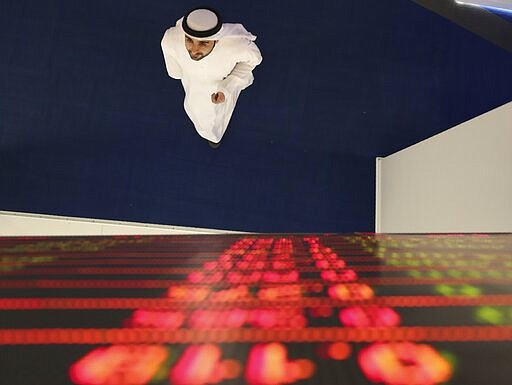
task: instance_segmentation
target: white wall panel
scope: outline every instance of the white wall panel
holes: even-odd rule
[[[512,232],[512,102],[505,105],[389,156],[377,159],[377,190],[376,231],[386,233],[465,232]]]

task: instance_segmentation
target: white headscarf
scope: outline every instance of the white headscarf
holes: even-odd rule
[[[189,37],[198,40],[218,40],[226,38],[245,38],[252,41],[256,40],[256,36],[247,31],[243,25],[236,23],[223,23],[222,27],[216,34],[203,38],[199,38],[192,36]],[[182,26],[183,21],[183,17],[176,22],[176,26],[178,27],[186,34]]]

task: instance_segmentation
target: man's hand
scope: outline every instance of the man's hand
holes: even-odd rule
[[[218,92],[211,95],[211,99],[214,104],[219,104],[224,102],[225,100],[225,96],[223,92]]]

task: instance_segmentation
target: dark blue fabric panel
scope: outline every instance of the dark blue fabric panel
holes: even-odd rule
[[[0,48],[0,209],[7,210],[206,227],[275,232],[372,231],[374,220],[374,157],[385,156],[512,100],[512,55],[409,1],[386,2],[375,0],[348,2],[272,1],[211,1],[228,22],[242,22],[257,38],[265,61],[254,71],[255,83],[243,92],[221,147],[214,151],[196,134],[183,109],[183,91],[180,83],[167,77],[160,49],[160,40],[165,29],[196,3],[187,1],[66,1],[4,0],[0,6]]]

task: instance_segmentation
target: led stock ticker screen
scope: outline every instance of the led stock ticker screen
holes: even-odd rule
[[[399,235],[356,234],[266,234],[258,235],[227,235],[108,237],[0,238],[0,384],[110,384],[174,384],[178,385],[235,384],[267,385],[282,384],[465,384],[509,385],[512,380],[512,238],[511,234]]]

